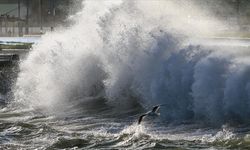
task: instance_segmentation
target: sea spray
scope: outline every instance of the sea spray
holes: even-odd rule
[[[14,90],[15,101],[25,105],[43,110],[56,111],[60,112],[73,101],[84,101],[90,97],[100,96],[109,105],[113,106],[115,111],[131,107],[136,103],[146,108],[156,104],[167,104],[161,111],[161,119],[173,121],[194,120],[204,120],[214,124],[235,120],[239,121],[248,122],[250,97],[249,92],[249,55],[247,47],[236,47],[200,44],[201,46],[184,43],[198,37],[212,35],[216,33],[221,24],[213,20],[208,23],[201,10],[182,0],[182,5],[174,1],[141,1],[121,1],[117,2],[107,1],[83,1],[84,8],[75,18],[75,24],[67,29],[45,34],[39,43],[35,45],[27,58],[20,65],[20,71]],[[191,15],[197,13],[206,21],[190,20],[187,14]]]

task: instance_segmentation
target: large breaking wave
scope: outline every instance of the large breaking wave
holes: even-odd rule
[[[192,5],[185,1],[178,3],[174,1],[141,1],[101,1],[83,1],[84,9],[73,17],[75,23],[72,27],[44,35],[39,43],[35,45],[29,55],[20,65],[20,72],[14,90],[15,102],[35,108],[45,108],[51,111],[59,110],[73,101],[85,101],[101,97],[106,100],[106,104],[119,108],[130,108],[136,103],[146,108],[155,104],[167,104],[161,111],[161,118],[166,120],[179,121],[192,119],[197,120],[205,120],[211,123],[221,123],[232,121],[248,122],[250,114],[250,54],[247,46],[234,46],[229,42],[225,46],[207,44],[206,40],[198,44],[190,44],[193,38],[199,36],[211,35],[216,31],[213,27],[220,26],[218,22],[212,21],[211,22],[191,20],[186,14],[201,12]]]

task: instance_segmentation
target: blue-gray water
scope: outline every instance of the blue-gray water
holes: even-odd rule
[[[176,123],[156,120],[152,122],[145,122],[141,125],[137,125],[137,116],[142,112],[141,108],[135,108],[132,110],[125,112],[118,112],[107,106],[101,104],[95,108],[83,109],[75,107],[73,112],[68,111],[64,112],[64,117],[58,117],[51,115],[44,115],[38,110],[23,110],[16,108],[3,108],[0,112],[0,142],[1,149],[132,149],[216,149],[249,149],[250,141],[249,133],[250,129],[248,124],[235,126],[225,125],[218,127],[210,126],[201,122],[195,122],[189,121]]]

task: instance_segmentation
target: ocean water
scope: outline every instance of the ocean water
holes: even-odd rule
[[[1,95],[0,126],[0,149],[6,149],[250,149],[250,125],[250,108],[250,64],[249,41],[245,39],[211,38],[228,26],[210,16],[204,15],[202,10],[190,1],[144,1],[140,0],[134,1],[99,1],[87,0],[82,2],[83,8],[80,12],[68,18],[72,21],[71,27],[59,28],[55,32],[45,34],[32,48],[26,58],[20,61],[17,77],[13,79],[10,92]],[[165,104],[160,109],[160,116],[154,119],[147,118],[138,126],[137,121],[139,116],[159,104]],[[199,19],[193,18],[194,13]]]

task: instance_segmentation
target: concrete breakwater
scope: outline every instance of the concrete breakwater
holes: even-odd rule
[[[29,36],[27,37],[0,37],[0,95],[4,95],[8,94],[11,90],[11,87],[15,81],[19,70],[18,68],[19,60],[22,60],[28,53],[33,44],[38,42],[40,40],[40,36]]]
[[[14,84],[18,74],[19,70],[18,63],[19,65],[19,60],[21,60],[28,54],[29,50],[30,49],[1,49],[0,52],[0,95],[4,95],[5,98],[10,93],[12,85]],[[0,98],[0,103],[4,103],[5,100],[2,98]]]
[[[19,71],[18,69],[18,65],[17,61],[1,62],[0,60],[0,95],[3,95],[5,97],[11,90],[11,88],[16,79],[18,71]],[[4,98],[0,98],[2,102],[2,100]]]

